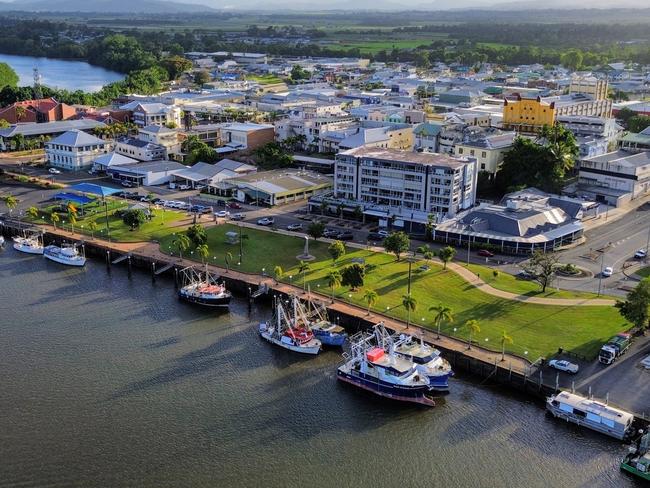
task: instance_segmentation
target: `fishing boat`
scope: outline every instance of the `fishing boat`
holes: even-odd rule
[[[43,250],[43,254],[45,258],[61,264],[80,267],[85,265],[86,261],[86,258],[83,253],[78,251],[76,244],[65,244],[60,247],[55,245],[48,245]]]
[[[344,353],[345,363],[338,368],[337,373],[338,379],[383,397],[398,401],[413,403],[429,406],[434,406],[435,402],[432,397],[429,379],[418,371],[414,362],[396,354],[392,348],[387,351],[377,343],[375,334],[360,332],[350,338],[351,353]]]
[[[23,253],[34,254],[42,255],[44,252],[44,248],[41,240],[38,234],[30,237],[25,236],[21,237],[18,236],[13,238],[13,248],[18,251]]]
[[[628,439],[633,435],[634,431],[633,425],[634,417],[631,413],[613,407],[601,402],[566,391],[547,397],[546,405],[547,411],[553,416],[578,425],[583,426],[621,440]]]
[[[632,446],[629,453],[624,458],[620,465],[621,470],[628,472],[646,481],[650,481],[650,432],[647,432],[639,438],[635,446]]]
[[[309,323],[309,327],[312,331],[315,337],[321,341],[323,345],[332,346],[343,346],[347,339],[348,335],[343,327],[333,323],[328,318],[327,309],[323,303],[317,302],[311,299],[311,295],[308,295],[306,315]]]
[[[1,234],[0,237],[0,247],[3,247],[5,243],[5,240],[3,236]]]
[[[298,314],[295,308],[293,315],[289,314],[280,298],[276,298],[274,305],[274,314],[271,320],[259,324],[258,331],[262,338],[274,344],[289,350],[305,354],[318,354],[321,349],[321,341],[314,337],[313,333],[310,329],[308,324],[298,322],[295,318]]]
[[[416,365],[418,371],[429,378],[431,387],[436,390],[443,391],[449,391],[449,379],[454,374],[448,361],[441,357],[441,352],[430,345],[425,343],[422,339],[418,340],[412,336],[403,334],[396,338],[391,338],[395,352],[399,356],[404,357],[413,361]],[[385,334],[385,327],[375,329]]]
[[[207,307],[228,307],[232,296],[223,283],[218,283],[216,278],[210,275],[206,264],[204,272],[200,272],[191,267],[185,268],[181,272],[183,286],[178,290],[179,299],[195,304]]]

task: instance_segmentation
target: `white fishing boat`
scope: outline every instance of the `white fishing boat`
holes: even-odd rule
[[[193,267],[186,268],[181,271],[183,281],[183,285],[179,290],[179,298],[185,301],[207,307],[228,307],[233,294],[226,290],[225,284],[219,283],[216,278],[210,275],[207,264],[203,273],[196,271]]]
[[[314,355],[319,353],[321,349],[321,341],[315,338],[313,333],[306,324],[298,322],[295,318],[297,314],[295,307],[293,317],[288,313],[283,304],[281,299],[276,299],[274,305],[274,314],[271,320],[259,324],[258,331],[262,338],[276,345],[295,352]]]
[[[44,248],[41,239],[38,235],[36,235],[29,237],[26,236],[22,237],[13,237],[13,248],[20,252],[31,254],[35,254],[42,255],[44,252]]]
[[[71,244],[69,245],[65,244],[61,247],[54,245],[49,245],[44,248],[43,253],[45,258],[61,264],[80,267],[85,265],[86,261],[86,258],[83,253],[78,251],[76,244]]]

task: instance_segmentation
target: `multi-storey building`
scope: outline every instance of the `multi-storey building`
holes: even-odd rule
[[[477,173],[476,160],[431,153],[418,153],[388,149],[372,148],[359,148],[339,153],[336,158],[335,171],[335,197],[364,204],[375,205],[388,209],[396,209],[433,214],[440,220],[472,206],[475,202]]]
[[[50,165],[69,170],[76,170],[91,167],[95,159],[108,151],[109,146],[105,141],[87,133],[77,130],[71,130],[44,144],[47,160]]]

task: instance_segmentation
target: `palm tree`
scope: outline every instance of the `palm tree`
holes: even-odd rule
[[[342,275],[337,269],[333,269],[329,271],[326,277],[327,283],[331,290],[332,302],[334,299],[334,290],[340,287],[342,283]]]
[[[507,334],[505,330],[503,330],[502,333],[500,341],[501,341],[502,351],[502,357],[501,361],[505,361],[505,348],[506,344],[510,344],[514,343],[512,337]]]
[[[182,253],[189,248],[190,244],[190,238],[185,234],[178,234],[172,242],[172,245],[177,248],[179,252],[180,258],[182,261]]]
[[[93,220],[88,223],[88,227],[91,232],[91,239],[94,238],[94,234],[97,230],[98,229],[98,225],[96,221]]]
[[[75,206],[74,206],[72,202],[68,202],[66,209],[67,210],[68,218],[71,224],[71,228],[73,233],[74,233],[74,225],[77,221],[77,210]]]
[[[478,321],[472,319],[472,320],[467,320],[464,326],[468,328],[469,332],[469,338],[468,349],[471,349],[472,335],[480,333],[481,330]]]
[[[366,302],[367,302],[368,306],[367,311],[367,315],[370,315],[370,310],[372,306],[376,303],[378,299],[378,295],[377,292],[371,289],[367,289],[364,293],[363,297]]]
[[[441,323],[444,321],[451,323],[454,321],[452,310],[450,307],[443,306],[442,304],[438,304],[440,305],[430,307],[429,310],[435,312],[434,320],[437,326],[437,338],[440,339]]]
[[[23,106],[16,106],[15,109],[16,118],[19,123],[25,116],[27,112],[26,108]]]
[[[59,214],[54,212],[53,211],[50,215],[50,219],[55,229],[56,229],[56,225],[60,220]]]
[[[229,271],[230,265],[232,261],[233,258],[232,253],[228,252],[227,252],[225,256],[226,272],[227,274]]]
[[[303,279],[303,291],[307,290],[306,289],[306,273],[310,268],[309,264],[306,262],[301,260],[298,269],[299,272],[302,273]]]
[[[27,210],[27,214],[31,217],[35,219],[38,218],[39,212],[38,208],[34,206],[32,206]]]
[[[197,245],[196,250],[197,254],[201,257],[202,263],[205,263],[205,261],[208,257],[210,253],[209,254],[209,249],[207,244],[202,244],[198,246]]]
[[[279,265],[274,267],[274,274],[276,283],[279,283],[279,281],[282,277],[284,274],[284,272],[281,266],[280,267]]]
[[[10,215],[17,206],[18,202],[17,198],[12,195],[7,195],[4,199],[6,207],[9,209]]]
[[[407,294],[402,297],[402,304],[407,312],[407,330],[410,324],[411,312],[415,311],[417,307],[417,303],[416,299],[411,296],[411,294]]]

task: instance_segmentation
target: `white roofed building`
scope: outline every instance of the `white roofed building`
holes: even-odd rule
[[[85,132],[78,130],[72,130],[64,133],[49,142],[45,143],[45,150],[47,162],[52,166],[68,170],[78,170],[91,167],[97,157],[108,152],[110,146],[106,141]]]

